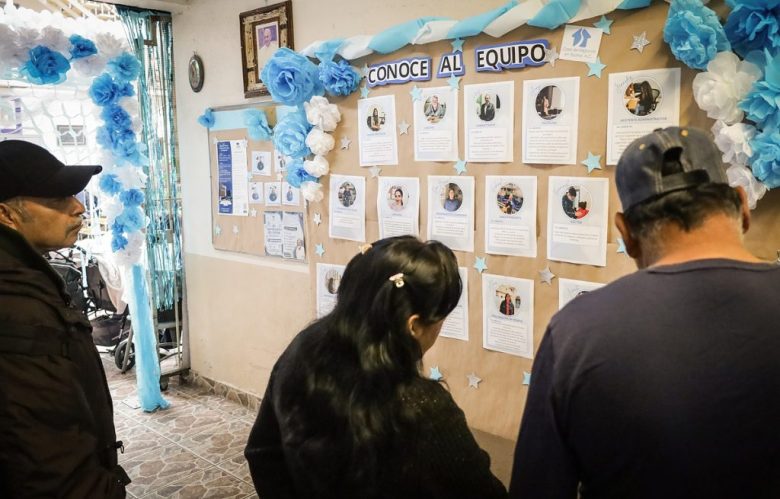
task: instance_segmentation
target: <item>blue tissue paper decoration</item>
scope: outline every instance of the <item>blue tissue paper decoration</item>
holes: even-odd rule
[[[117,176],[114,174],[103,173],[100,177],[99,184],[100,189],[104,192],[109,195],[114,195],[118,193],[122,190],[122,185]]]
[[[649,6],[652,0],[625,0],[620,4],[618,5],[616,9],[624,10],[628,10],[642,8]]]
[[[131,84],[126,82],[121,82],[117,83],[108,73],[104,73],[94,79],[89,89],[88,94],[95,104],[99,106],[107,106],[113,104],[122,97],[134,95],[134,90]]]
[[[271,95],[276,102],[291,106],[297,106],[309,100],[315,95],[322,96],[324,89],[319,79],[317,67],[308,58],[285,47],[278,49],[266,64],[261,74],[261,79],[266,85]]]
[[[397,50],[412,42],[417,35],[420,29],[428,22],[448,19],[441,17],[434,17],[425,17],[399,24],[377,34],[370,41],[368,47],[375,52],[382,54],[387,54]]]
[[[69,62],[63,55],[44,46],[39,45],[29,51],[29,60],[20,68],[20,72],[26,79],[32,83],[40,85],[45,84],[57,84],[65,81],[67,72],[71,67]]]
[[[300,158],[288,163],[286,179],[290,185],[296,188],[300,188],[301,184],[308,181],[318,182],[317,178],[311,175],[305,170],[303,162]]]
[[[136,57],[127,52],[124,52],[108,61],[106,68],[109,73],[117,80],[123,82],[128,82],[136,80],[138,78],[141,68],[141,63]]]
[[[778,18],[780,14],[776,9],[761,7],[753,7],[744,5],[740,2],[735,2],[736,4],[730,13],[724,26],[725,32],[735,52],[744,58],[750,51],[767,49],[776,54],[780,44],[780,28]]]
[[[202,126],[208,129],[212,128],[215,123],[215,119],[212,108],[206,108],[203,114],[197,118],[197,122]]]
[[[308,122],[304,112],[300,109],[285,115],[277,124],[274,130],[273,140],[275,148],[282,154],[294,158],[300,158],[311,154],[309,147],[305,143],[306,138],[312,127]]]
[[[340,38],[336,39],[332,39],[324,42],[316,49],[314,54],[316,58],[322,62],[331,61],[334,57],[338,51],[343,45],[345,41]]]
[[[77,59],[91,56],[97,54],[97,48],[94,42],[74,33],[69,39],[71,46],[69,50],[72,59]]]
[[[763,131],[777,130],[780,126],[780,56],[773,57],[767,50],[765,54],[766,62],[764,69],[764,77],[755,83],[745,98],[739,103],[739,107],[745,112],[748,119],[755,122]]]
[[[244,111],[244,121],[248,131],[249,138],[256,141],[266,141],[271,139],[273,132],[270,126],[269,126],[266,112],[256,109],[251,108]]]
[[[137,206],[125,206],[125,208],[120,215],[116,217],[116,222],[124,227],[126,232],[134,232],[140,230],[146,226],[146,217],[142,209]]]
[[[130,115],[121,106],[114,104],[110,104],[103,108],[100,115],[107,127],[118,129],[130,129],[132,125],[132,121]]]
[[[143,204],[145,200],[145,194],[139,189],[134,188],[122,192],[119,197],[120,201],[127,207],[139,206]]]
[[[125,249],[128,243],[128,241],[126,237],[120,233],[113,233],[111,240],[111,247],[113,252],[121,251]]]
[[[580,7],[580,0],[552,0],[543,7],[533,18],[528,21],[528,25],[550,29],[554,29],[568,22],[576,14]]]
[[[673,0],[664,29],[664,39],[669,45],[676,58],[692,68],[703,70],[718,52],[731,50],[731,47],[724,30],[714,12],[702,4],[700,0]]]
[[[769,189],[780,187],[780,133],[776,130],[769,130],[757,135],[749,142],[753,152],[750,162],[753,173],[757,179],[765,184]]]
[[[491,23],[497,18],[518,4],[517,0],[512,0],[506,4],[493,10],[459,21],[447,33],[447,38],[463,38],[478,35]]]
[[[332,61],[327,60],[319,63],[319,78],[328,94],[336,96],[346,96],[354,92],[358,88],[361,77],[359,73],[345,60],[341,60],[337,63]]]

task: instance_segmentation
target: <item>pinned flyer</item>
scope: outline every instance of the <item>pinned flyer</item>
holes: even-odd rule
[[[380,238],[404,235],[419,236],[419,177],[379,177],[377,197],[377,211],[379,215],[379,226]]]
[[[360,166],[398,165],[398,159],[396,125],[395,95],[362,99],[358,100],[358,121]]]
[[[337,300],[337,292],[345,269],[344,265],[325,264],[317,263],[316,268],[317,275],[316,280],[316,304],[317,318],[321,318],[331,312],[335,307]]]
[[[564,78],[535,80],[527,80],[523,82],[524,103],[523,108],[523,146],[522,150],[523,164],[576,164],[579,111],[579,77]]]
[[[427,239],[440,241],[454,250],[473,252],[474,244],[474,177],[454,176],[428,176],[428,230]]]
[[[458,91],[448,86],[421,89],[421,98],[413,103],[414,111],[414,161],[457,161],[459,148],[458,137]]]
[[[529,257],[536,258],[537,246],[536,222],[537,180],[536,176],[485,176],[485,252],[491,254]]]
[[[559,55],[559,59],[566,60],[584,62],[596,62],[600,46],[603,31],[599,28],[574,25],[566,25],[565,27]]]
[[[359,176],[330,175],[329,200],[329,237],[365,242],[365,177]]]
[[[487,274],[483,274],[482,279],[483,301],[483,348],[531,359],[533,358],[533,338],[534,284],[533,280]]]
[[[604,286],[606,284],[594,282],[569,279],[563,278],[559,278],[559,310],[574,299]]]
[[[513,158],[514,91],[514,81],[508,81],[495,83],[464,86],[464,116],[466,147],[466,162],[511,162]]]

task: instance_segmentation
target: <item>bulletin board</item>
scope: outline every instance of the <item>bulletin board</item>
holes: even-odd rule
[[[305,254],[308,261],[308,233],[305,212],[305,201],[301,198],[296,206],[281,204],[274,206],[252,202],[252,191],[248,192],[250,202],[247,216],[229,215],[219,213],[220,191],[217,152],[217,143],[221,141],[246,141],[247,160],[245,167],[248,182],[283,182],[283,177],[276,169],[273,144],[271,141],[258,141],[250,139],[246,128],[241,127],[241,114],[245,109],[256,108],[265,112],[271,125],[276,121],[275,106],[271,105],[256,104],[245,106],[233,106],[214,109],[217,124],[208,132],[211,191],[212,243],[215,249],[223,250],[281,259],[281,257],[267,255],[265,245],[265,213],[272,212],[302,213],[303,217],[302,227],[304,232]],[[264,167],[270,169],[270,176],[252,175],[252,154],[254,150],[266,153],[271,162]],[[277,194],[280,198],[286,194],[280,190]],[[294,259],[285,259],[285,261],[298,262]]]

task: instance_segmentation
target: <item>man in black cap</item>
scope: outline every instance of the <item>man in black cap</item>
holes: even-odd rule
[[[90,324],[81,311],[72,306],[62,279],[43,257],[42,253],[70,246],[75,242],[82,223],[83,206],[74,196],[84,189],[91,178],[102,170],[100,166],[66,166],[44,149],[26,141],[11,140],[0,142],[0,497],[12,499],[34,497],[91,498],[123,498],[129,479],[117,462],[117,450],[122,442],[116,442],[112,403],[101,361],[92,341]]]
[[[675,127],[656,131],[631,143],[617,165],[616,181],[623,212],[616,215],[616,225],[640,270],[599,289],[576,298],[552,318],[535,358],[529,392],[516,449],[510,496],[516,498],[675,498],[780,498],[780,267],[762,262],[749,253],[742,241],[750,220],[744,189],[729,187],[718,149],[703,131]]]

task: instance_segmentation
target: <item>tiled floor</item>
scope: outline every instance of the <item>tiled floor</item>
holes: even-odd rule
[[[190,385],[180,385],[177,377],[171,378],[169,387],[163,396],[172,404],[170,409],[149,414],[131,407],[124,402],[135,395],[135,378],[133,370],[123,376],[104,353],[104,364],[115,409],[115,422],[118,438],[124,442],[125,451],[118,459],[133,481],[128,487],[129,498],[257,498],[242,451],[255,417],[253,412],[223,398],[207,394]]]

